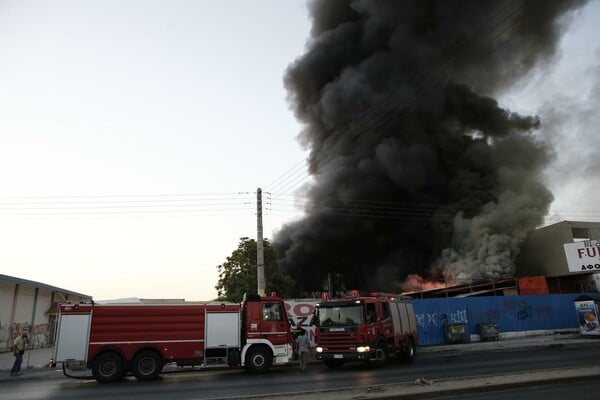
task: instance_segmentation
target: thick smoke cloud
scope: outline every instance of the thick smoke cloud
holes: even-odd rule
[[[544,138],[548,141],[554,150],[554,157],[551,168],[546,171],[548,185],[563,194],[553,204],[554,212],[550,220],[554,222],[565,219],[585,220],[598,219],[598,204],[600,204],[600,194],[597,189],[600,171],[600,159],[597,154],[600,147],[600,136],[598,131],[600,126],[600,70],[600,53],[593,55],[594,68],[577,75],[582,82],[591,83],[590,87],[577,93],[576,97],[563,93],[552,93],[541,107],[541,114],[545,122],[543,129]]]
[[[493,96],[499,95],[536,66],[551,61],[568,12],[582,5],[582,1],[480,1],[317,0],[310,3],[313,25],[306,52],[290,66],[284,78],[293,112],[304,125],[299,141],[310,150],[308,164],[315,183],[308,188],[307,217],[283,227],[273,241],[282,267],[293,275],[300,291],[322,289],[328,273],[341,273],[347,288],[398,290],[408,274],[449,274],[456,279],[513,276],[513,262],[523,237],[543,221],[553,197],[539,178],[549,159],[549,151],[534,133],[540,125],[539,117],[519,115],[500,106]]]

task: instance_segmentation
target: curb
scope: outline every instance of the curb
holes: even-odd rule
[[[527,340],[527,342],[512,339],[486,342],[476,342],[463,344],[435,346],[419,348],[418,354],[423,355],[437,355],[470,354],[497,352],[504,352],[521,351],[525,348],[528,349],[551,348],[561,348],[584,345],[587,346],[594,346],[600,344],[600,338],[589,338],[575,335],[563,337],[551,336],[536,336],[520,340]]]

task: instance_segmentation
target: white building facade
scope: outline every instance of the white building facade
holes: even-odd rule
[[[91,296],[67,290],[37,282],[0,274],[0,352],[10,350],[14,339],[23,332],[28,332],[30,347],[35,348],[47,347],[54,345],[54,338],[57,304],[67,301],[75,303],[91,300]]]

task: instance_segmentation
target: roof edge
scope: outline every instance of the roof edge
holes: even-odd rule
[[[46,289],[55,292],[60,292],[68,295],[77,296],[82,298],[91,300],[92,296],[68,290],[54,286],[35,281],[25,279],[11,276],[2,274],[0,274],[0,281],[4,280],[7,281],[22,285],[27,285],[42,289]]]

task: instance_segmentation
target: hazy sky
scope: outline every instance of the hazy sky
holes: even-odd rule
[[[301,128],[288,108],[282,80],[286,67],[303,52],[310,28],[305,0],[144,1],[140,0],[50,1],[0,0],[0,273],[30,279],[91,295],[96,299],[123,297],[209,299],[216,297],[217,268],[236,247],[241,236],[256,236],[255,188],[275,189],[265,200],[264,237],[270,237],[283,222],[300,214],[293,207],[292,191],[308,179],[302,163],[305,153],[295,138]],[[600,220],[598,181],[599,115],[600,3],[596,0],[576,15],[564,39],[556,63],[534,73],[501,98],[501,103],[514,110],[542,116],[540,136],[554,144],[557,154],[547,180],[556,197],[552,221],[564,219]]]

